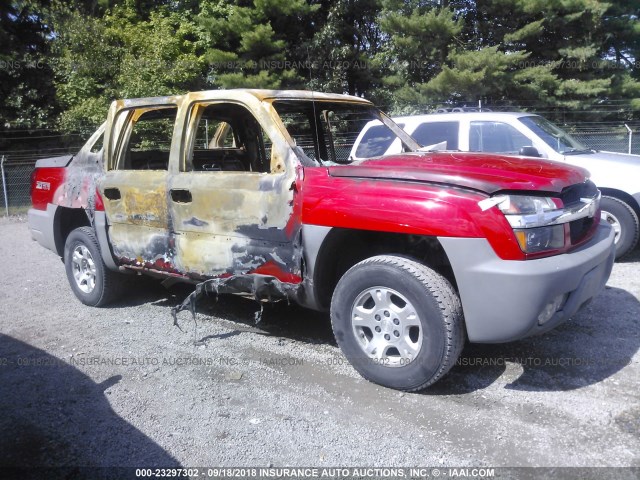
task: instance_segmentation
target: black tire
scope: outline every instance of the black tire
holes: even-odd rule
[[[339,346],[354,368],[367,380],[391,388],[407,391],[418,391],[430,386],[448,372],[457,360],[463,348],[465,336],[462,309],[459,297],[452,286],[444,277],[422,264],[403,257],[384,255],[369,258],[353,266],[340,280],[333,295],[331,306],[331,316],[333,331]],[[375,348],[377,356],[368,354],[364,348],[372,349],[374,345],[382,345],[381,349]],[[406,346],[412,347],[418,353],[411,353],[404,360],[402,351],[409,352]],[[362,323],[357,318],[376,326],[377,332]],[[417,318],[406,314],[413,310]]]
[[[601,201],[602,217],[602,221],[611,224],[616,230],[616,236],[615,245],[616,251],[615,258],[620,259],[636,247],[640,233],[640,224],[636,213],[633,208],[623,201],[617,198],[608,196],[603,196]]]
[[[76,297],[85,305],[99,307],[107,304],[121,293],[122,275],[107,268],[102,259],[98,242],[93,231],[90,227],[81,227],[72,231],[65,242],[64,255],[65,269],[69,283]],[[77,252],[78,258],[74,261],[74,256]]]

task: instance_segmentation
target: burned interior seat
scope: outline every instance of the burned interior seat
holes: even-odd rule
[[[129,151],[128,149],[125,158],[125,168],[135,170],[167,170],[169,162],[169,151],[157,150],[135,151]]]
[[[222,149],[198,150],[194,150],[192,162],[194,171],[248,171],[248,162],[246,152],[240,148],[224,148]]]

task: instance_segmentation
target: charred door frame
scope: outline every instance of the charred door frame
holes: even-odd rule
[[[189,274],[192,278],[207,278],[255,273],[298,274],[300,261],[293,243],[300,225],[294,214],[294,199],[296,170],[290,147],[275,123],[270,106],[252,95],[247,95],[240,99],[207,97],[200,94],[188,94],[182,103],[177,122],[183,128],[180,134],[182,138],[180,155],[170,167],[169,190],[169,213],[175,239],[175,263],[179,270]],[[233,104],[244,108],[256,121],[271,141],[270,172],[192,171],[187,167],[197,128],[197,119],[192,113],[197,105]],[[187,202],[170,198],[173,191],[189,191],[189,197]]]
[[[99,190],[103,199],[108,226],[108,233],[114,255],[122,264],[140,268],[164,271],[174,271],[173,250],[170,220],[167,203],[167,184],[176,142],[181,140],[176,135],[176,122],[174,121],[168,168],[164,170],[126,170],[119,168],[122,161],[123,149],[130,137],[133,126],[132,112],[137,109],[176,108],[176,119],[178,118],[181,97],[154,98],[118,101],[113,104],[109,111],[105,136],[105,174],[99,185]]]

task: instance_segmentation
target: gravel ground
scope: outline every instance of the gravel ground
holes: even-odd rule
[[[45,466],[405,466],[640,466],[640,333],[640,253],[616,265],[606,290],[570,322],[543,336],[503,345],[467,345],[457,366],[431,389],[419,394],[405,394],[367,383],[347,364],[333,340],[327,316],[284,305],[266,306],[261,323],[254,324],[255,303],[238,297],[207,298],[199,304],[196,324],[186,311],[179,315],[182,331],[172,325],[170,309],[189,292],[183,287],[167,290],[142,278],[119,303],[103,309],[86,307],[76,300],[68,286],[62,262],[51,252],[32,242],[23,219],[0,219],[0,256],[3,260],[0,284],[0,432],[0,465]]]

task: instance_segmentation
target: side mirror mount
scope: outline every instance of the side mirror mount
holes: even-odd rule
[[[540,157],[540,153],[539,152],[535,147],[531,146],[522,146],[519,151],[519,155],[523,156],[534,157]]]

